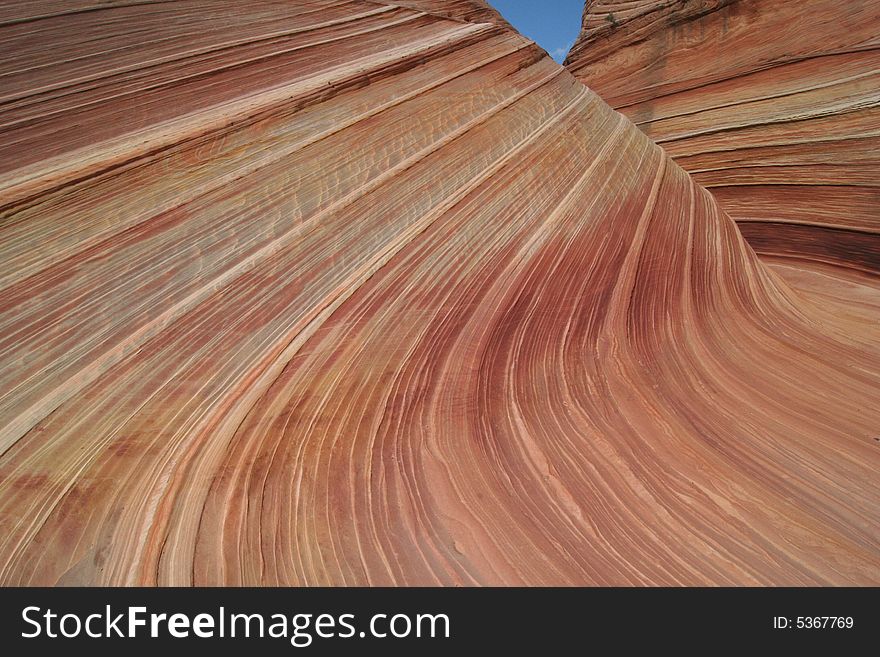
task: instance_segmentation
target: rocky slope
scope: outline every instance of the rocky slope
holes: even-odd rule
[[[739,222],[741,231],[758,252],[816,263],[842,265],[858,272],[880,272],[880,7],[875,0],[639,0],[587,0],[582,32],[567,61],[569,69],[613,106],[630,118],[715,196],[727,212]]]
[[[822,288],[792,269],[785,278],[762,264],[714,199],[631,123],[478,3],[462,15],[463,2],[248,2],[104,3],[47,1],[4,6],[0,26],[0,212],[0,582],[7,584],[721,584],[880,583],[879,299],[866,284],[829,277]]]

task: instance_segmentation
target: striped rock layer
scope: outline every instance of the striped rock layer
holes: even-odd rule
[[[880,273],[880,3],[872,0],[587,0],[581,36],[566,61],[570,70],[665,149],[699,183],[710,189],[723,208],[738,221],[741,232],[759,253],[823,265],[843,265],[855,271]]]
[[[471,15],[461,2],[106,2],[68,1],[5,5],[0,13],[0,264],[0,581],[4,584],[335,584],[733,584],[880,583],[879,302],[875,289],[857,281],[767,268],[711,196],[633,125],[535,46],[475,4]]]

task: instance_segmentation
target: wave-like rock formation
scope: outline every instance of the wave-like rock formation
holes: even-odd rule
[[[843,265],[856,271],[880,272],[880,5],[876,0],[586,0],[582,32],[566,63],[571,71],[664,148],[699,183],[709,188],[722,207],[739,222],[740,230],[759,253],[804,261],[807,266]]]
[[[478,2],[109,2],[47,1],[5,5],[0,16],[0,200],[0,582],[7,584],[732,584],[880,583],[879,302],[869,286],[829,275],[823,288],[765,267],[714,199],[630,122]]]

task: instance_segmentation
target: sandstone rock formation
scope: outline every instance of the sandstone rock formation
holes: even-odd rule
[[[4,6],[0,26],[0,212],[0,583],[9,584],[728,584],[880,583],[879,300],[867,283],[772,270],[761,263],[716,201],[627,120],[479,3],[355,1],[114,3],[44,1]]]
[[[570,70],[659,144],[701,184],[709,188],[725,210],[738,221],[743,234],[760,253],[828,264],[844,265],[858,271],[880,272],[880,3],[873,0],[631,0],[587,0],[582,32],[566,63]]]

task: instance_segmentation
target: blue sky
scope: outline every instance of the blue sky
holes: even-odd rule
[[[495,8],[515,27],[523,34],[533,40],[547,51],[557,61],[562,62],[580,31],[581,17],[585,0],[487,0]]]

